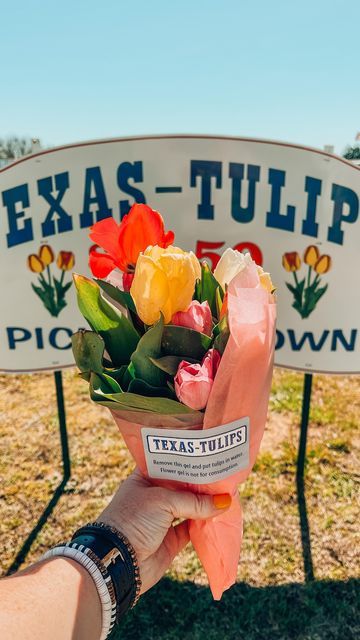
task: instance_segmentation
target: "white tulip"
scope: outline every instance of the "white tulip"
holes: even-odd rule
[[[244,254],[229,247],[222,255],[214,271],[214,276],[225,292],[225,285],[228,285],[235,276],[248,266],[253,263],[250,253],[246,253]]]

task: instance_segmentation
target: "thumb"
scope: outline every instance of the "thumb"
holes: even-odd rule
[[[230,507],[232,500],[231,496],[228,494],[209,495],[203,494],[195,494],[191,492],[187,492],[181,491],[177,492],[169,491],[169,501],[172,514],[174,518],[197,519],[204,519],[213,517],[226,510]]]

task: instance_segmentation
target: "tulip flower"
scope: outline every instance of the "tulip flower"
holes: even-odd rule
[[[187,310],[178,312],[171,318],[171,324],[186,327],[205,334],[209,336],[211,335],[213,325],[211,311],[208,301],[201,303],[194,299]]]
[[[68,271],[72,269],[73,269],[75,262],[75,257],[73,252],[67,251],[60,251],[57,258],[57,267],[63,271]]]
[[[220,353],[214,349],[210,349],[206,354],[201,364],[192,364],[186,361],[181,361],[174,379],[175,392],[180,402],[195,410],[205,409],[221,359]]]
[[[28,268],[33,272],[37,273],[41,273],[45,269],[45,265],[42,260],[41,260],[37,254],[33,254],[29,255],[27,260]]]
[[[317,274],[322,274],[326,273],[330,270],[331,266],[331,257],[328,255],[324,254],[317,260],[314,266],[314,268]]]
[[[222,255],[214,271],[214,277],[225,292],[226,287],[237,274],[247,267],[247,265],[253,262],[250,253],[246,253],[244,254],[234,249],[228,248]]]
[[[257,266],[257,269],[259,277],[261,287],[270,293],[272,293],[276,290],[272,282],[270,274],[268,272],[264,272],[263,268],[261,266]]]
[[[196,280],[201,277],[201,268],[198,260],[192,252],[186,252],[176,247],[171,246],[164,248],[157,246],[151,246],[138,256],[135,273],[130,292],[135,304],[137,312],[141,320],[147,325],[153,325],[160,317],[160,313],[163,314],[165,323],[169,323],[176,312],[187,310],[193,298]]]
[[[286,271],[291,272],[293,272],[298,271],[301,265],[301,259],[298,253],[296,252],[290,252],[283,254],[282,260],[282,264]]]
[[[42,262],[46,266],[50,265],[54,260],[54,254],[52,249],[49,245],[45,244],[40,247],[39,252],[39,257]]]
[[[318,260],[320,256],[320,254],[318,249],[315,245],[311,245],[309,246],[308,246],[304,253],[304,262],[310,266],[313,267]]]
[[[124,272],[133,273],[140,253],[150,246],[158,245],[159,247],[166,248],[174,241],[174,234],[171,230],[166,233],[162,216],[156,211],[144,204],[134,204],[128,213],[118,225],[112,217],[101,220],[90,228],[90,238],[98,246],[90,248],[89,265],[92,272],[97,278],[105,278],[113,269],[118,268]],[[99,252],[98,247],[102,248],[106,253]]]

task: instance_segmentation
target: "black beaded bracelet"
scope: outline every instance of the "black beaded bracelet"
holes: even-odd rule
[[[105,566],[111,577],[115,592],[117,605],[117,611],[116,620],[119,621],[126,611],[135,605],[140,596],[141,584],[140,574],[135,552],[131,544],[125,536],[116,528],[101,522],[94,522],[84,526],[77,530],[71,540],[78,545],[83,545],[92,550],[95,555],[99,558],[101,563]]]

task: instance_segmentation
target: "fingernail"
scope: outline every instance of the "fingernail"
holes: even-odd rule
[[[230,506],[232,499],[230,495],[228,494],[219,494],[213,496],[213,503],[216,509],[222,509],[227,508]]]

